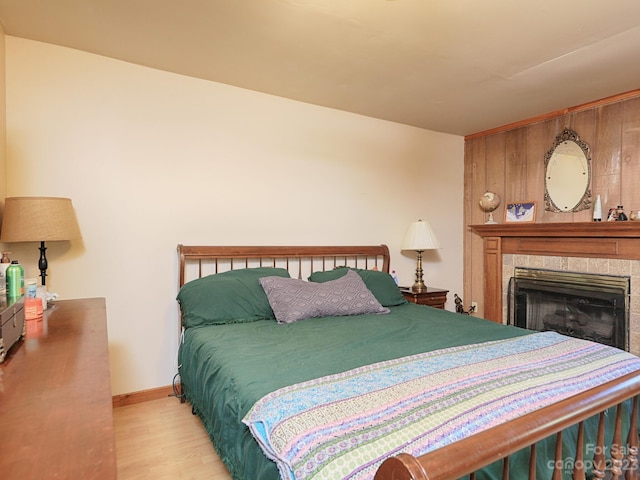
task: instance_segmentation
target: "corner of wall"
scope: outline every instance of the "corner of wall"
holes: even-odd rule
[[[0,175],[0,198],[3,199],[7,196],[7,152],[6,113],[6,67],[5,32],[3,27],[0,22],[0,171],[3,175]],[[0,214],[2,213],[4,201],[0,206]]]

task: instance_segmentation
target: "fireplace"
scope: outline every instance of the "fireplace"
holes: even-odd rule
[[[629,221],[613,222],[594,222],[590,221],[560,222],[550,220],[542,223],[515,223],[470,225],[471,230],[482,238],[483,250],[482,259],[474,255],[468,260],[472,272],[465,272],[465,296],[473,299],[482,298],[476,315],[502,324],[508,322],[508,285],[515,267],[539,268],[631,277],[628,344],[630,352],[640,356],[640,251],[638,247],[640,238],[640,222]]]
[[[538,331],[555,331],[569,336],[590,340],[629,351],[629,311],[630,277],[532,268],[516,267],[508,289],[508,323],[520,327]]]

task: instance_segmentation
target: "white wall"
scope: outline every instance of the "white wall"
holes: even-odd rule
[[[462,293],[462,259],[463,137],[442,134],[150,69],[82,52],[6,36],[8,170],[6,195],[44,195],[72,197],[83,236],[82,242],[50,243],[48,287],[62,298],[107,297],[113,395],[169,385],[176,370],[177,326],[177,244],[389,244],[393,264],[403,284],[412,284],[416,257],[398,251],[408,223],[419,218],[431,220],[444,248],[424,255],[425,283],[451,290],[449,308],[453,309],[453,293]],[[37,245],[10,245],[30,276],[37,276]]]
[[[6,157],[6,115],[5,94],[6,90],[5,85],[5,41],[4,28],[0,22],[0,198],[4,198],[6,195],[6,170],[7,166]],[[2,215],[4,204],[0,204],[0,215]]]

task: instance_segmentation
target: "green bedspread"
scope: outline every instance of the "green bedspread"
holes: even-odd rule
[[[372,363],[443,348],[525,335],[533,332],[411,303],[390,308],[391,314],[315,318],[284,325],[271,320],[263,320],[247,323],[194,327],[186,329],[180,352],[180,376],[188,399],[202,419],[218,453],[236,480],[275,480],[279,478],[275,463],[265,457],[246,426],[242,424],[242,419],[256,401],[266,394],[284,386],[343,371]]]

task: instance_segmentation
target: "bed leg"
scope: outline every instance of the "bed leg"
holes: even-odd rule
[[[638,480],[639,476],[638,475],[638,428],[637,424],[638,420],[638,398],[637,396],[633,398],[632,407],[632,411],[629,430],[627,440],[627,453],[625,469],[625,480]]]
[[[563,474],[562,467],[563,469],[564,463],[562,457],[562,431],[559,431],[556,435],[556,445],[555,456],[554,469],[552,477],[552,480],[562,480]]]
[[[509,480],[509,456],[507,456],[503,458],[502,478],[502,480]]]
[[[537,477],[536,472],[537,450],[535,442],[534,444],[532,444],[530,448],[529,471],[529,480],[536,480]]]
[[[597,479],[605,479],[606,464],[605,447],[604,443],[605,423],[605,419],[606,417],[604,411],[599,414],[598,430],[595,450],[593,460],[593,476]]]
[[[622,459],[623,455],[622,446],[622,436],[621,432],[622,404],[618,404],[616,410],[616,416],[614,432],[611,448],[611,468],[612,480],[618,480],[622,474]]]
[[[585,474],[584,461],[583,449],[584,445],[584,423],[580,422],[578,425],[578,434],[576,444],[576,449],[574,465],[572,476],[573,479],[578,480],[585,480],[586,476]]]

